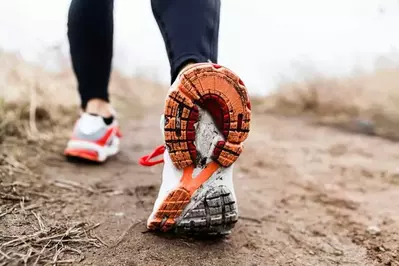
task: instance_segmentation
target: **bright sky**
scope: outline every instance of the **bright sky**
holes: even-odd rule
[[[275,88],[279,82],[289,79],[298,79],[316,72],[332,75],[348,74],[356,68],[370,70],[378,56],[390,54],[397,55],[393,60],[399,61],[397,53],[399,46],[399,1],[395,0],[254,0],[247,1],[237,0],[222,0],[222,8],[220,34],[219,62],[238,72],[252,93],[266,93]],[[66,17],[70,0],[14,0],[12,1],[0,1],[0,48],[11,51],[19,51],[28,60],[42,63],[54,68],[57,61],[50,59],[44,63],[41,54],[48,50],[49,46],[60,44],[64,53],[69,54],[66,36]],[[150,9],[150,1],[115,0],[115,49],[114,66],[127,74],[140,74],[167,83],[169,79],[169,67],[162,39]]]

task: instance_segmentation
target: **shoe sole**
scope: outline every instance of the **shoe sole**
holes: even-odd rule
[[[165,113],[165,142],[172,160],[176,168],[183,169],[188,166],[194,164],[196,159],[195,132],[194,124],[198,122],[198,105],[210,113],[214,119],[226,141],[220,141],[214,150],[212,159],[217,162],[222,166],[227,167],[234,163],[237,159],[242,151],[242,144],[247,137],[249,132],[251,113],[251,107],[246,88],[244,84],[239,77],[230,70],[219,65],[213,64],[198,64],[188,69],[182,74],[181,81],[177,89],[170,92],[166,102]]]
[[[196,64],[184,71],[176,88],[169,93],[164,111],[165,119],[164,136],[167,149],[171,159],[175,167],[183,170],[183,176],[180,183],[176,189],[169,193],[152,219],[147,225],[150,230],[168,231],[173,230],[177,232],[211,234],[228,234],[238,219],[237,207],[232,192],[225,186],[213,187],[204,183],[221,167],[229,167],[236,161],[242,151],[242,144],[248,136],[250,126],[251,110],[249,98],[244,84],[239,77],[230,70],[219,65],[205,63],[207,64]],[[199,118],[199,111],[198,106],[210,113],[223,136],[225,140],[217,142],[212,154],[212,160],[196,178],[192,176],[197,157],[197,150],[195,144],[196,133],[195,126]],[[204,189],[197,193],[199,186]]]
[[[113,142],[112,146],[102,146],[92,142],[80,140],[69,140],[67,147],[64,152],[64,154],[68,159],[75,160],[79,160],[100,163],[104,162],[110,157],[117,154],[119,151],[119,146],[120,138],[115,136]]]

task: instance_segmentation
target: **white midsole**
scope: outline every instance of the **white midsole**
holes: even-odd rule
[[[88,150],[97,152],[98,156],[98,160],[102,162],[106,160],[107,158],[108,157],[117,154],[119,151],[120,141],[119,137],[115,136],[113,138],[112,144],[108,146],[102,146],[92,142],[80,140],[70,140],[67,145],[67,149],[77,149]]]

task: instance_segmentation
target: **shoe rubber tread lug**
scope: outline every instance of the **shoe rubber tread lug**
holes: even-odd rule
[[[195,234],[224,235],[229,234],[234,227],[238,219],[238,214],[236,204],[230,191],[224,186],[220,186],[211,189],[189,210],[185,212],[184,217],[179,218],[189,202],[189,193],[181,188],[171,192],[165,200],[153,219],[148,226],[151,231],[173,231],[179,234]]]
[[[204,234],[219,234],[224,235],[229,234],[231,230],[235,225],[238,219],[238,215],[236,205],[232,195],[225,186],[220,186],[214,188],[206,193],[204,197],[179,220],[176,226],[176,233],[195,234],[199,233]],[[202,213],[202,216],[198,215]]]
[[[214,149],[212,159],[224,167],[232,165],[237,159],[242,151],[242,144],[248,136],[250,128],[251,112],[249,98],[245,87],[239,77],[230,70],[224,67],[218,65],[207,63],[188,68],[180,77],[180,82],[175,89],[170,92],[166,102],[164,113],[165,115],[165,123],[164,128],[165,142],[172,161],[176,168],[182,169],[195,163],[197,154],[196,148],[194,144],[195,138],[195,131],[194,126],[198,119],[199,113],[197,105],[209,112],[214,119],[218,121],[218,126],[225,139],[224,141],[219,141]]]

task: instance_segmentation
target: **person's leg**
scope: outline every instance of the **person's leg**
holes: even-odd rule
[[[150,166],[162,161],[150,161],[156,155],[163,154],[164,168],[162,175],[162,184],[152,212],[147,221],[147,227],[151,230],[169,231],[174,230],[181,233],[228,234],[238,220],[238,213],[233,183],[233,165],[242,151],[242,144],[248,136],[251,113],[249,100],[245,86],[239,77],[229,69],[217,64],[220,0],[152,0],[153,12],[163,36],[169,59],[171,70],[172,85],[166,98],[164,113],[161,119],[161,128],[163,132],[165,144],[154,151],[151,155],[142,157],[139,162],[143,165]]]
[[[172,84],[181,69],[189,63],[199,63],[211,61],[217,64],[218,50],[219,20],[220,20],[220,0],[151,0],[153,13],[163,37],[169,60],[171,71],[171,78]]]
[[[81,100],[82,109],[91,113],[96,113],[103,116],[110,116],[108,105],[109,100],[108,89],[113,51],[113,0],[72,0],[68,15],[68,37],[73,68],[75,72],[78,83],[78,88]]]
[[[78,89],[81,100],[82,114],[76,123],[71,137],[64,152],[67,157],[72,158],[86,159],[91,161],[102,162],[106,160],[108,156],[116,154],[119,150],[119,140],[120,136],[118,124],[109,103],[108,86],[110,76],[113,50],[113,0],[72,0],[69,11],[68,18],[68,37],[73,68],[78,82]]]

